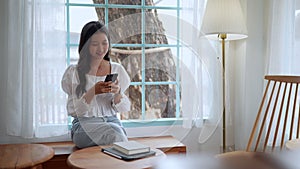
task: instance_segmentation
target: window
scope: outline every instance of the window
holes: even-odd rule
[[[76,64],[79,57],[77,50],[79,39],[81,29],[86,22],[93,20],[101,20],[105,22],[112,36],[112,42],[111,61],[122,63],[131,78],[131,85],[127,91],[132,104],[131,112],[120,114],[125,126],[132,126],[132,121],[139,120],[151,121],[151,125],[172,123],[182,117],[180,107],[181,103],[180,96],[180,79],[179,72],[180,42],[177,40],[179,36],[179,26],[180,2],[172,0],[147,0],[135,1],[127,0],[131,4],[123,4],[127,1],[107,0],[66,0],[67,32],[67,64]],[[128,29],[118,29],[118,26]],[[169,21],[168,18],[174,18]]]
[[[17,46],[14,51],[7,48],[7,53],[3,67],[6,71],[4,79],[7,89],[4,93],[6,98],[4,110],[12,113],[6,114],[7,134],[27,138],[46,138],[57,136],[63,136],[69,132],[67,124],[71,122],[72,118],[68,117],[66,111],[66,96],[61,89],[61,79],[67,65],[77,63],[78,56],[77,51],[80,31],[86,22],[100,18],[105,21],[109,29],[115,31],[112,35],[134,32],[133,36],[126,36],[113,41],[112,60],[121,63],[126,68],[132,79],[131,87],[128,93],[134,104],[131,112],[122,116],[124,126],[136,126],[140,124],[159,125],[153,129],[153,127],[137,128],[146,133],[143,129],[155,131],[152,135],[157,135],[156,128],[161,128],[163,133],[169,128],[187,126],[191,127],[194,123],[193,119],[202,119],[202,113],[218,112],[213,110],[207,111],[214,104],[219,105],[216,101],[208,102],[210,97],[219,97],[207,88],[213,88],[215,83],[206,80],[212,76],[202,76],[204,66],[198,56],[199,38],[194,38],[198,33],[198,27],[202,17],[196,12],[203,11],[204,1],[187,1],[183,2],[170,0],[153,0],[133,1],[137,4],[124,4],[116,3],[112,0],[93,1],[89,0],[36,0],[34,1],[10,1],[6,4],[7,8],[8,23],[7,32],[8,46]],[[136,16],[134,23],[128,22],[123,22],[124,25],[130,25],[133,31],[112,29],[113,23],[123,23],[114,21],[113,16]],[[205,71],[216,70],[213,66],[205,66],[210,69]],[[15,65],[20,66],[22,71],[16,71]],[[135,128],[126,128],[136,134]],[[216,71],[212,73],[213,78],[220,71]],[[123,15],[126,11],[133,15]],[[22,10],[14,10],[16,6]],[[201,101],[206,104],[203,107]],[[177,123],[183,122],[182,126]]]

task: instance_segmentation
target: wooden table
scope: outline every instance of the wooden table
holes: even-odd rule
[[[154,169],[299,169],[299,165],[289,166],[286,160],[286,154],[257,152],[234,151],[215,155],[208,153],[202,153],[190,155],[185,157],[181,156],[168,156],[168,158],[162,161],[155,166]],[[290,162],[294,160],[299,158],[299,155],[294,158],[289,158],[292,156],[288,156]]]
[[[67,162],[70,167],[76,169],[83,169],[81,168],[90,169],[141,169],[150,168],[154,165],[157,160],[161,160],[161,158],[165,158],[166,156],[161,150],[155,149],[151,149],[155,151],[156,151],[156,155],[154,156],[144,158],[136,160],[130,161],[126,161],[118,159],[101,152],[102,147],[100,146],[95,146],[93,147],[85,148],[74,152],[68,157]]]
[[[50,147],[45,145],[39,144],[1,144],[0,147],[0,168],[36,168],[42,164],[44,162],[50,159],[54,156],[54,150]]]

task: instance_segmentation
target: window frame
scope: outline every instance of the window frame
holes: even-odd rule
[[[81,7],[104,8],[105,16],[105,25],[108,25],[108,8],[115,8],[122,9],[126,8],[141,9],[142,19],[141,27],[142,33],[142,44],[110,44],[114,47],[141,47],[142,53],[142,61],[141,65],[142,75],[142,82],[131,82],[130,85],[137,85],[142,86],[141,99],[141,111],[142,120],[138,119],[134,120],[121,120],[125,128],[136,127],[159,126],[182,125],[182,119],[180,116],[181,109],[180,106],[180,65],[180,47],[181,47],[179,39],[180,35],[180,13],[181,9],[180,4],[180,0],[176,0],[176,7],[166,6],[149,6],[145,5],[145,0],[141,0],[141,5],[133,5],[113,4],[109,4],[107,0],[105,0],[105,4],[81,3],[70,3],[70,0],[66,0],[65,6],[66,8],[66,21],[67,43],[66,45],[67,51],[66,55],[67,59],[67,65],[71,64],[70,63],[70,53],[71,47],[75,47],[79,45],[70,43],[70,8],[75,7]],[[145,44],[145,9],[156,9],[171,10],[175,10],[177,14],[177,35],[176,45],[168,44]],[[157,82],[145,82],[145,47],[170,47],[176,48],[176,58],[175,62],[176,66],[176,81],[164,82],[161,81]],[[166,118],[147,120],[144,119],[146,110],[145,107],[145,89],[147,85],[169,85],[171,84],[176,86],[176,118]],[[71,125],[72,118],[69,118],[69,125]]]

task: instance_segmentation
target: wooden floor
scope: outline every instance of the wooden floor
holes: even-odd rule
[[[155,137],[149,137],[131,138],[128,140],[135,140],[147,145],[148,145],[153,148],[156,148],[162,151],[166,154],[168,155],[172,154],[176,154],[185,155],[186,153],[186,146],[178,140],[175,138],[171,136],[159,136]],[[79,149],[71,142],[52,142],[48,143],[42,143],[49,146],[50,146],[54,149],[55,153],[54,157],[50,160],[43,164],[43,169],[66,169],[70,168],[67,165],[66,161],[68,157],[70,154]]]

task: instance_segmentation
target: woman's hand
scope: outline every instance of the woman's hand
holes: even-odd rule
[[[118,80],[114,81],[116,82],[110,82],[110,85],[111,89],[110,93],[115,93],[116,94],[120,92],[120,87],[118,83]]]
[[[118,83],[117,79],[115,82],[106,82],[100,81],[98,82],[83,95],[83,98],[87,104],[90,104],[91,101],[95,95],[105,93],[116,93],[114,94],[119,95],[121,94],[117,94],[120,92],[120,88],[118,84]]]
[[[120,93],[120,86],[118,84],[118,80],[116,80],[115,83],[112,84],[112,93],[115,93],[114,100],[113,99],[114,104],[118,104],[120,101],[122,97],[122,95]]]
[[[112,81],[106,82],[100,81],[96,83],[94,87],[95,89],[95,94],[110,93],[119,93],[120,89],[119,85],[118,84],[118,80],[114,81],[116,82],[110,82]]]
[[[98,82],[94,85],[95,93],[96,94],[109,93],[111,88],[110,85],[111,82],[106,82],[100,81]]]

